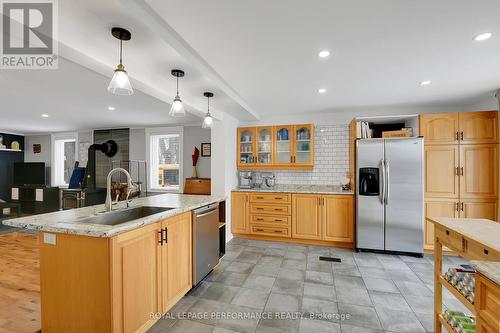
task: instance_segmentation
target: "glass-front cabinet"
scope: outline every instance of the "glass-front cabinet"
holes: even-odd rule
[[[255,145],[256,139],[255,141],[256,127],[252,127],[250,128],[238,128],[238,139],[237,137],[238,142],[237,146],[238,154],[238,158],[237,162],[238,166],[254,166],[256,162],[255,151],[256,143]]]
[[[269,127],[257,127],[257,158],[256,163],[259,165],[273,165],[273,146],[272,142],[273,136],[273,126]]]
[[[313,129],[311,124],[307,124],[305,125],[294,125],[294,138],[295,146],[294,152],[293,163],[297,165],[313,165],[313,133]]]
[[[293,131],[293,125],[286,125],[284,126],[275,126],[275,164],[280,165],[290,165],[292,162],[292,153]]]
[[[238,156],[237,165],[239,169],[308,169],[314,167],[314,127],[310,124],[294,125],[272,126],[252,127],[238,128],[237,147]]]

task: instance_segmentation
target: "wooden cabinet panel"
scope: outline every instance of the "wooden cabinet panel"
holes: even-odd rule
[[[162,228],[167,230],[165,235],[166,241],[161,248],[161,254],[162,268],[161,272],[162,280],[161,287],[162,285],[162,307],[163,313],[169,309],[192,288],[192,234],[191,211],[168,219],[162,222]]]
[[[294,125],[293,150],[293,165],[312,166],[314,163],[313,159],[314,157],[314,129],[313,125],[309,124],[302,125]]]
[[[275,237],[285,237],[289,238],[290,237],[290,233],[288,228],[283,227],[279,227],[267,225],[259,224],[252,224],[251,227],[251,234],[260,235],[270,236]]]
[[[459,178],[458,174],[459,160],[459,152],[458,145],[438,145],[434,146],[425,146],[424,151],[424,166],[425,178],[424,189],[426,198],[435,197],[454,198],[458,198],[459,192]]]
[[[321,239],[321,229],[320,206],[319,207],[320,196],[307,194],[292,194],[292,237],[296,238],[311,239]]]
[[[499,330],[490,326],[481,316],[477,316],[476,319],[476,332],[479,333],[497,333],[500,331]]]
[[[454,199],[435,199],[431,200],[425,200],[424,211],[425,220],[424,225],[424,249],[434,249],[434,224],[426,219],[432,217],[446,217],[453,218],[458,217],[458,213],[457,206],[459,203]]]
[[[476,274],[475,301],[475,308],[478,315],[480,317],[486,322],[488,326],[494,327],[498,328],[500,324],[500,289],[492,281],[485,277],[481,274]],[[492,332],[498,332],[497,330]]]
[[[494,198],[498,196],[498,144],[482,144],[480,145],[461,145],[460,149],[460,198]]]
[[[237,166],[240,167],[254,167],[256,164],[256,127],[248,127],[246,128],[237,128]]]
[[[231,227],[232,233],[249,233],[249,194],[244,192],[232,192],[231,197]]]
[[[478,218],[487,219],[495,221],[498,221],[498,204],[497,199],[494,198],[490,199],[467,199],[463,200],[460,204],[460,217],[465,218]]]
[[[498,143],[498,111],[487,111],[485,112],[463,112],[459,113],[460,139],[461,143],[469,144],[476,143],[474,144],[483,143]]]
[[[265,204],[251,203],[250,206],[250,213],[255,214],[267,214],[286,215],[290,215],[291,213],[291,209],[290,205],[277,205]]]
[[[328,241],[349,242],[353,242],[354,219],[353,215],[354,211],[353,206],[353,196],[327,195],[322,196],[322,239]]]
[[[136,230],[119,235],[113,239],[111,244],[113,299],[113,332],[135,332],[151,322],[150,314],[159,312],[159,279],[161,275],[159,235],[161,224],[157,223]]]
[[[440,113],[436,114],[424,114],[419,116],[419,121],[420,135],[425,137],[425,145],[442,144],[454,144],[458,143],[459,121],[458,113]]]
[[[461,253],[465,252],[464,251],[464,240],[462,235],[452,230],[450,230],[444,227],[439,226],[435,228],[435,236],[443,243],[450,247],[454,251]]]

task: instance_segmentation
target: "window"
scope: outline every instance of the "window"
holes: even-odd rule
[[[77,133],[61,133],[52,135],[52,168],[51,174],[52,178],[51,182],[53,186],[67,186],[71,177],[73,171],[74,165],[77,160]]]
[[[174,127],[170,128],[155,128],[146,130],[146,141],[148,145],[149,178],[150,180],[149,188],[154,191],[165,191],[180,192],[182,185],[182,161],[183,157],[182,153],[182,141],[183,131],[181,127]]]

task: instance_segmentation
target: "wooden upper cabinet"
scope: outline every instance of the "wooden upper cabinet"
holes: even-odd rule
[[[498,221],[498,203],[496,197],[491,199],[467,199],[463,200],[460,204],[460,218],[474,218],[487,219],[495,221]]]
[[[438,144],[454,144],[458,143],[459,127],[459,118],[458,113],[439,113],[437,114],[423,114],[419,116],[419,123],[420,135],[425,137],[425,145]]]
[[[453,199],[431,199],[425,201],[424,208],[425,221],[424,226],[424,249],[433,249],[434,245],[434,224],[426,219],[428,218],[435,217],[443,217],[454,218],[459,217],[459,204],[457,200]]]
[[[303,125],[294,125],[294,133],[293,140],[294,144],[293,155],[293,164],[298,165],[308,166],[312,166],[314,162],[313,160],[314,154],[314,130],[313,125],[309,124]]]
[[[244,192],[232,192],[231,197],[231,229],[232,233],[247,233],[250,231],[249,224],[249,194]]]
[[[460,198],[496,198],[498,194],[498,165],[499,161],[497,144],[481,144],[477,145],[460,145]]]
[[[458,145],[434,145],[426,146],[424,148],[424,166],[425,176],[424,189],[426,198],[433,197],[458,198],[459,194],[459,150]]]
[[[498,143],[498,111],[486,111],[484,112],[465,112],[459,113],[460,141],[465,144],[494,143]]]
[[[259,165],[269,165],[273,164],[273,138],[274,134],[272,125],[267,127],[257,127],[256,130],[256,164]]]
[[[321,221],[320,202],[321,196],[308,194],[292,194],[292,238],[310,239],[321,240]]]
[[[247,128],[238,128],[237,133],[237,150],[238,156],[237,163],[238,167],[255,166],[257,158],[255,154],[256,150],[256,127],[249,127]]]
[[[322,198],[322,240],[328,241],[347,242],[353,242],[354,218],[353,213],[354,215],[353,203],[354,199],[353,196],[347,195],[344,196],[340,195],[324,195]]]
[[[281,126],[274,126],[274,154],[275,152],[274,162],[276,165],[285,166],[290,166],[292,163],[292,153],[293,141],[294,133],[292,125],[285,125]]]

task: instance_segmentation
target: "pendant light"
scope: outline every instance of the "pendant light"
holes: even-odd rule
[[[184,117],[186,114],[182,101],[179,95],[179,77],[184,77],[185,74],[183,70],[175,69],[171,71],[171,74],[176,77],[177,82],[177,86],[176,95],[172,104],[171,111],[170,109],[169,115],[173,117]]]
[[[114,27],[111,31],[112,35],[116,38],[120,40],[120,54],[119,63],[116,68],[112,79],[107,89],[110,92],[117,95],[132,95],[133,91],[132,87],[130,83],[128,75],[122,62],[122,47],[123,41],[127,41],[131,39],[131,34],[128,30],[118,27]]]
[[[213,119],[210,113],[209,104],[209,102],[210,98],[214,96],[214,94],[210,92],[204,92],[203,96],[207,97],[207,112],[205,116],[202,124],[202,128],[211,128],[213,124]]]

